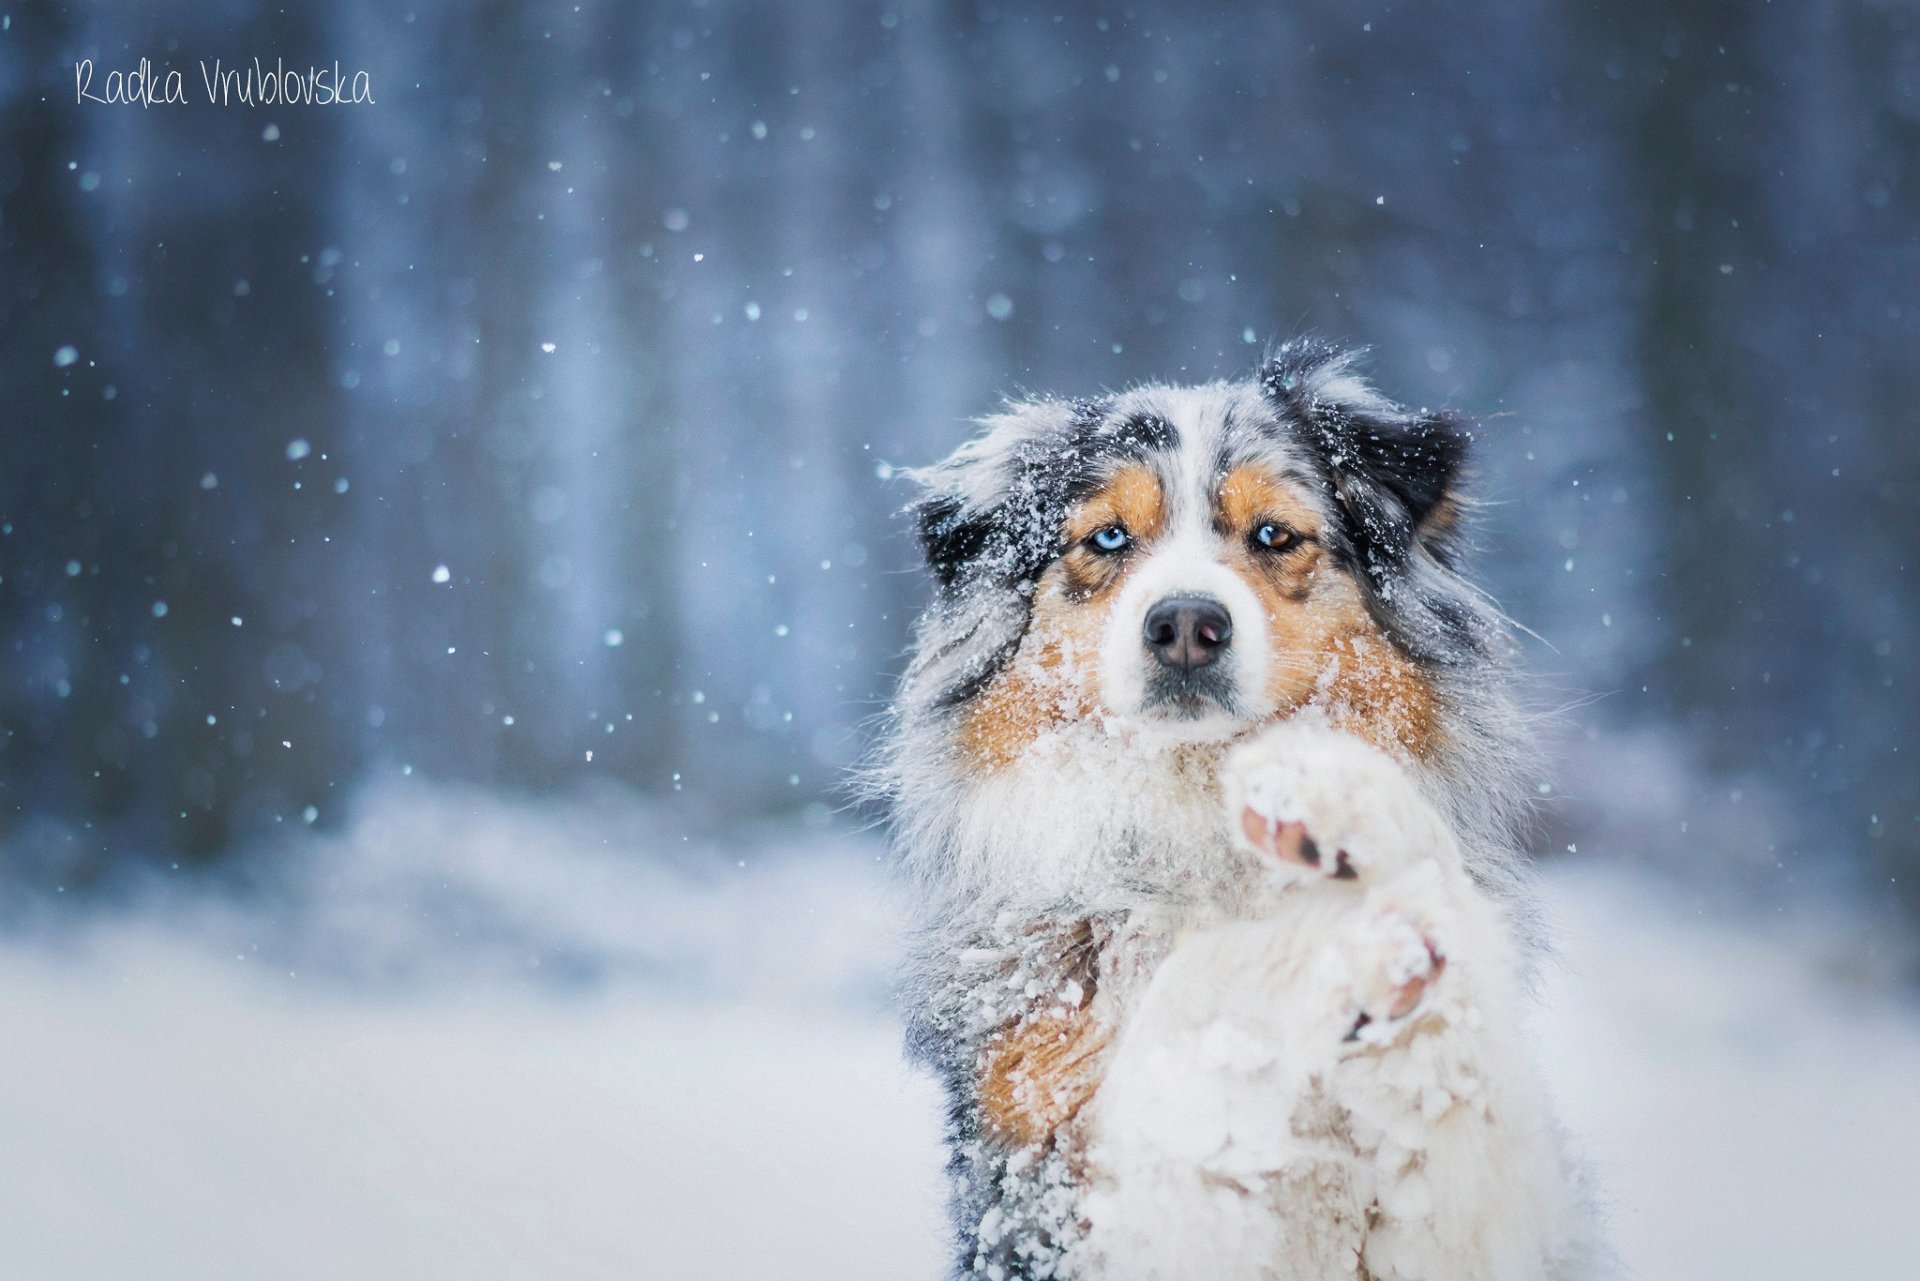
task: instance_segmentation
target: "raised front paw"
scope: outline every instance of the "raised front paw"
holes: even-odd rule
[[[1272,818],[1249,804],[1241,809],[1241,834],[1248,847],[1278,862],[1283,867],[1294,867],[1306,872],[1317,871],[1333,879],[1357,879],[1357,874],[1350,851],[1342,846],[1335,846],[1330,861],[1304,820]]]
[[[1419,922],[1395,907],[1370,913],[1356,922],[1350,943],[1352,1022],[1345,1040],[1372,1043],[1391,1039],[1398,1031],[1393,1025],[1412,1016],[1426,1004],[1427,995],[1447,967],[1446,955],[1432,924]]]
[[[1263,861],[1279,878],[1353,880],[1372,873],[1391,873],[1435,854],[1448,838],[1432,809],[1420,795],[1400,763],[1358,739],[1323,726],[1292,723],[1277,725],[1232,752],[1224,765],[1222,778],[1228,830],[1235,842]]]

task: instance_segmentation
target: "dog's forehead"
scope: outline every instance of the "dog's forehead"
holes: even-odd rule
[[[1132,389],[1115,397],[1108,408],[1107,421],[1154,425],[1146,460],[1161,481],[1169,501],[1177,506],[1210,505],[1221,481],[1241,464],[1263,465],[1277,477],[1312,490],[1314,473],[1310,452],[1290,422],[1250,383],[1214,383],[1187,387],[1150,385]]]

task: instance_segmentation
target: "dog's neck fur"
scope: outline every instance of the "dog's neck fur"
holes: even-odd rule
[[[937,716],[902,738],[917,745],[919,759],[897,776],[919,782],[898,792],[897,841],[936,914],[978,915],[1072,903],[1092,912],[1150,906],[1179,915],[1228,907],[1249,891],[1250,870],[1230,852],[1218,785],[1218,767],[1233,741],[1177,742],[1120,722],[1097,720],[1071,723],[1044,734],[1012,762],[987,772],[972,767],[957,754],[946,716]],[[1524,754],[1513,751],[1513,731],[1506,729],[1507,750],[1496,755],[1482,745],[1503,741],[1491,734],[1449,744],[1445,756],[1431,761],[1405,760],[1411,775],[1429,799],[1453,821],[1477,878],[1496,895],[1523,909],[1511,828],[1516,779]],[[1323,718],[1326,710],[1310,706],[1298,715]]]
[[[1225,744],[1156,742],[1131,732],[1078,724],[1046,734],[1009,766],[969,780],[957,788],[948,869],[953,890],[1021,902],[1156,897],[1181,899],[1215,886],[1228,867],[1216,779]]]

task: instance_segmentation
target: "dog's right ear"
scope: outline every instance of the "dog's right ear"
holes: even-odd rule
[[[1062,441],[1069,440],[1080,418],[1074,403],[1033,399],[1014,403],[981,421],[982,431],[942,462],[905,473],[924,491],[908,510],[939,592],[919,623],[918,652],[902,684],[902,704],[946,709],[965,702],[985,687],[1017,651],[1029,622],[1034,588],[1045,567],[1058,553],[1069,477],[1060,465]]]
[[[982,430],[942,462],[906,473],[925,490],[909,509],[928,565],[943,593],[977,581],[1010,588],[1032,580],[1057,551],[1059,513],[1052,511],[1047,472],[1061,440],[1074,429],[1084,408],[1069,401],[1037,399],[1007,403],[1002,412],[980,419]]]
[[[991,530],[990,516],[978,513],[969,515],[964,500],[955,492],[936,492],[927,495],[914,504],[912,511],[919,541],[929,568],[942,589],[950,589],[957,583],[964,567],[976,561],[985,550]]]

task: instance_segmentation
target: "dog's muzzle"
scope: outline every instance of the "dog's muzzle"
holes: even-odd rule
[[[1149,610],[1144,620],[1143,641],[1160,666],[1188,674],[1215,663],[1225,652],[1232,639],[1232,618],[1223,605],[1209,598],[1193,596],[1164,598]]]
[[[1157,666],[1147,680],[1146,704],[1149,708],[1170,710],[1185,716],[1201,715],[1214,708],[1232,710],[1233,680],[1216,665],[1229,649],[1233,632],[1232,617],[1224,605],[1208,597],[1175,596],[1158,601],[1144,616],[1142,641]]]

